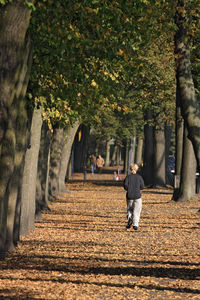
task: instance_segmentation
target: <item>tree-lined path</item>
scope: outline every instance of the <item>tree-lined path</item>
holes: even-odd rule
[[[7,255],[6,259],[0,263],[0,299],[69,299],[189,299],[200,299],[200,250],[199,237],[200,221],[198,212],[199,206],[199,200],[178,203],[170,202],[173,191],[169,189],[159,190],[146,189],[143,193],[143,206],[140,227],[137,232],[125,229],[126,221],[126,213],[125,192],[120,182],[112,182],[106,185],[100,181],[95,183],[89,182],[72,182],[68,183],[71,193],[65,194],[50,205],[51,210],[43,214],[43,220],[36,224],[36,229],[27,236],[22,238],[15,252]]]

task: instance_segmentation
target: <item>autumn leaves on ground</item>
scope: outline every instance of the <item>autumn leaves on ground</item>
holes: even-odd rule
[[[65,194],[50,205],[51,211],[44,213],[42,222],[36,223],[36,229],[30,232],[30,235],[22,238],[15,252],[7,255],[6,259],[0,262],[0,299],[112,299],[200,299],[200,253],[199,232],[200,228],[199,199],[186,203],[177,204],[170,201],[172,190],[168,189],[163,190],[145,189],[143,193],[143,207],[139,231],[126,230],[126,212],[125,193],[121,182],[108,181],[86,182],[80,181],[67,183],[71,193]]]

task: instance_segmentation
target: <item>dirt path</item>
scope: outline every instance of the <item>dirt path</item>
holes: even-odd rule
[[[44,214],[42,222],[36,224],[36,230],[32,231],[29,236],[23,237],[16,252],[7,257],[5,261],[0,261],[0,299],[63,299],[84,299],[167,299],[200,299],[200,244],[199,240],[200,216],[197,212],[200,206],[199,201],[195,201],[182,204],[175,204],[169,203],[171,196],[171,190],[145,190],[143,194],[143,207],[139,231],[135,232],[131,229],[125,229],[126,221],[125,193],[122,186],[116,185],[95,184],[91,182],[68,183],[72,193],[63,195],[56,203],[51,204],[52,211]]]

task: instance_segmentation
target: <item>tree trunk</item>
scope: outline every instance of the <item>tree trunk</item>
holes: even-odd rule
[[[70,158],[69,163],[67,169],[66,178],[66,182],[69,178],[73,178],[74,172],[74,144],[73,142]]]
[[[99,151],[99,141],[96,141],[95,151],[94,152],[96,156],[98,155]]]
[[[166,124],[165,125],[165,172],[166,184],[171,185],[173,188],[174,186],[174,175],[171,171],[168,164],[169,164],[170,148],[171,143],[171,139],[172,127]]]
[[[21,210],[20,235],[27,235],[30,229],[35,229],[35,211],[36,185],[37,173],[38,159],[40,144],[41,131],[42,121],[41,113],[40,109],[37,110],[35,110],[33,115],[31,129],[30,143],[29,148],[26,153],[25,159],[25,163],[23,177],[22,191]]]
[[[136,137],[134,136],[130,136],[129,145],[129,166],[135,162],[135,153]]]
[[[184,138],[183,157],[181,179],[179,191],[176,198],[173,199],[176,201],[184,201],[191,200],[195,198],[196,190],[196,161],[194,152],[193,147],[191,142],[188,138],[188,132],[185,124],[184,133]]]
[[[11,180],[9,184],[10,186],[8,200],[8,210],[9,212],[7,220],[6,246],[6,251],[13,251],[17,243],[16,234],[14,238],[14,233],[19,232],[20,228],[14,228],[21,223],[15,221],[20,217],[16,214],[20,212],[20,210],[21,200],[22,180],[24,164],[25,153],[27,145],[27,111],[25,99],[25,96],[28,84],[29,78],[32,59],[32,54],[30,50],[30,42],[28,42],[25,53],[25,57],[24,61],[20,75],[19,81],[16,87],[16,98],[14,101],[15,105],[14,105],[17,109],[16,119],[13,117],[13,129],[15,132],[15,151],[14,168],[14,172]],[[12,111],[14,113],[14,107]]]
[[[56,128],[53,133],[51,141],[50,150],[49,170],[48,193],[48,200],[52,202],[55,201],[56,198],[59,192],[59,176],[61,164],[61,156],[63,144],[63,129],[61,128]]]
[[[142,164],[143,148],[143,138],[139,137],[138,140],[136,154],[136,164],[138,164],[140,166]]]
[[[157,129],[156,128],[154,133],[155,141],[155,150],[154,163],[155,161],[154,170],[154,187],[164,187],[166,186],[165,167],[165,134],[163,126],[162,128]]]
[[[186,123],[188,131],[188,137],[192,142],[198,166],[200,172],[200,108],[195,93],[194,84],[191,71],[190,52],[189,42],[188,23],[187,14],[190,14],[187,12],[187,4],[190,2],[187,0],[177,0],[177,8],[175,18],[175,22],[178,28],[176,32],[175,39],[176,70],[177,83],[180,89],[180,102],[182,115]],[[186,10],[185,14],[182,13],[182,8]]]
[[[106,153],[105,166],[109,166],[110,164],[110,150],[111,142],[109,139],[106,143]]]
[[[26,41],[26,34],[30,19],[30,10],[24,5],[24,1],[15,1],[14,3],[10,3],[1,8],[0,15],[0,34],[1,38],[0,43],[0,66],[1,70],[0,77],[0,117],[1,115],[0,126],[1,138],[0,169],[5,171],[0,173],[0,256],[3,256],[6,250],[13,250],[13,237],[15,213],[18,191],[20,186],[21,170],[23,163],[26,145],[26,139],[27,117],[24,97],[26,92],[31,64],[30,45],[30,41]]]
[[[129,141],[127,138],[125,145],[125,152],[124,167],[124,173],[127,174],[129,173],[128,167],[128,163],[129,149]]]
[[[84,169],[86,166],[86,161],[87,145],[89,133],[89,128],[83,125],[82,124],[79,128],[75,137],[74,148],[74,170],[79,172],[84,170]]]
[[[117,145],[115,144],[113,148],[113,151],[111,160],[111,164],[112,166],[116,165],[117,158],[116,160],[117,154]]]
[[[180,93],[179,88],[177,85],[176,98],[176,148],[175,159],[176,163],[175,170],[175,174],[179,176],[181,175],[182,163],[183,149],[183,145],[184,127],[184,121],[181,114],[180,101]]]
[[[63,145],[61,159],[61,164],[59,176],[59,193],[64,193],[69,192],[69,191],[66,186],[65,181],[67,169],[69,162],[70,158],[75,135],[79,126],[79,122],[78,121],[72,126],[70,126],[64,129],[63,140]]]
[[[180,182],[182,165],[183,153],[183,146],[184,126],[184,122],[183,118],[181,114],[180,99],[180,90],[178,82],[177,81],[176,92],[176,114],[175,135],[176,133],[175,139],[176,143],[175,162],[175,181],[174,190],[173,194],[172,199],[173,200],[177,199],[179,192]]]
[[[142,175],[144,179],[145,185],[151,185],[155,182],[153,181],[154,175],[154,137],[153,126],[147,123],[144,127],[144,162],[142,170]],[[153,119],[152,113],[151,111],[147,111],[145,116],[145,120],[150,121]]]
[[[121,166],[120,165],[121,151],[119,150],[121,150],[119,145],[117,145],[117,155],[116,162],[117,166]]]
[[[51,133],[47,123],[43,121],[41,132],[40,146],[38,164],[37,180],[36,187],[36,213],[35,217],[37,221],[41,220],[42,216],[41,214],[42,210],[49,210],[48,203],[48,177],[49,155],[50,143]]]

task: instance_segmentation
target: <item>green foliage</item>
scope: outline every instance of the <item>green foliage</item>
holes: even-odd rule
[[[72,111],[77,112],[85,122],[91,122],[91,119],[98,119],[98,109],[105,109],[107,98],[112,105],[117,97],[117,86],[119,82],[117,78],[119,71],[122,73],[122,64],[118,61],[123,60],[127,66],[127,56],[123,57],[124,50],[120,49],[120,45],[125,48],[130,47],[130,43],[126,42],[125,30],[122,26],[119,17],[122,13],[119,7],[115,7],[115,0],[108,4],[102,2],[99,7],[96,7],[97,3],[92,1],[86,2],[80,1],[64,3],[60,2],[55,3],[50,1],[47,6],[45,2],[37,1],[38,11],[33,15],[31,33],[35,42],[35,47],[33,71],[31,79],[31,89],[34,97],[45,97],[47,101],[47,105],[53,105],[50,95],[57,99],[59,98],[68,103]],[[127,23],[127,17],[123,17],[124,23]],[[68,118],[68,113],[64,115]],[[45,18],[46,22],[42,22]]]
[[[11,3],[13,1],[11,0],[0,0],[0,5],[4,6],[5,5],[8,3]]]
[[[42,1],[35,1],[36,10],[33,14],[30,31],[34,44],[34,61],[31,77],[30,92],[38,105],[42,106],[44,113],[50,124],[73,122],[75,118],[79,117],[83,123],[95,126],[102,123],[103,115],[117,112],[114,117],[121,118],[119,122],[125,122],[124,117],[129,115],[136,119],[134,126],[142,128],[141,123],[137,120],[136,115],[142,120],[144,111],[150,108],[154,111],[155,117],[160,116],[159,120],[170,122],[174,121],[175,101],[175,82],[173,48],[173,35],[175,28],[173,19],[176,5],[170,1],[159,0],[115,1],[78,0],[74,1]]]
[[[196,22],[195,26],[194,27],[194,22],[192,27],[194,31],[193,32],[191,36],[191,61],[193,78],[196,91],[196,95],[200,95],[200,52],[199,48],[200,40],[200,33],[199,29],[200,23],[200,17],[199,18],[195,17],[195,22]],[[200,8],[199,7],[199,12],[198,16],[200,16]],[[197,27],[196,25],[197,23],[198,25]]]
[[[26,0],[24,2],[24,3],[29,9],[35,11],[36,9],[36,8],[33,2]]]

